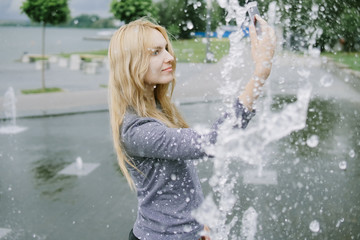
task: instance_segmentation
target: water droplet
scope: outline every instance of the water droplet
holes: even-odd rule
[[[176,175],[175,174],[171,174],[171,178],[174,182],[176,179]]]
[[[188,202],[190,202],[190,198],[187,197],[185,201]]]
[[[309,227],[311,231],[315,233],[319,232],[320,228],[320,225],[318,221],[317,220],[313,220],[310,224]]]
[[[282,195],[279,195],[274,198],[278,201],[280,201],[282,197],[280,196]]]
[[[334,81],[332,76],[328,74],[326,75],[324,75],[320,80],[320,84],[325,87],[329,87],[333,84],[333,80]]]
[[[297,70],[297,72],[301,77],[308,78],[310,75],[310,71],[305,69],[301,69]]]
[[[309,147],[313,148],[317,146],[319,142],[319,137],[317,135],[313,135],[309,137],[306,142]]]
[[[194,27],[193,23],[191,21],[187,21],[187,25],[186,25],[189,30],[193,29]]]
[[[186,232],[191,232],[192,228],[191,226],[187,225],[185,225],[183,229],[185,233]]]
[[[355,152],[352,148],[349,152],[349,156],[352,158],[356,157],[355,156]]]
[[[345,161],[341,161],[339,164],[339,168],[342,170],[346,170],[347,166],[347,162]]]
[[[342,219],[339,219],[336,225],[337,229],[339,227],[342,222],[344,222],[344,218],[340,218]]]

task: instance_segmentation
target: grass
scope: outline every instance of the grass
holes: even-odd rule
[[[44,57],[38,56],[40,57],[32,57],[31,60],[32,61],[48,60],[48,57]]]
[[[106,56],[107,56],[108,52],[108,50],[106,49],[102,50],[101,50],[86,52],[79,52],[67,53],[63,53],[59,54],[60,57],[69,58],[70,58],[71,55],[75,54],[80,55],[81,59],[85,62],[91,62],[93,58],[94,59],[101,59]]]
[[[206,43],[200,37],[195,39],[181,40],[173,41],[172,44],[174,48],[175,54],[177,58],[177,62],[190,63],[202,63],[206,62]],[[214,55],[214,62],[216,62],[229,53],[230,43],[228,39],[221,39],[211,38],[210,50]],[[59,55],[62,57],[69,58],[73,54],[77,54],[82,55],[83,60],[90,61],[89,59],[99,57],[107,56],[108,51],[106,48],[105,50],[93,51],[89,52],[85,52],[63,53]]]
[[[324,53],[321,55],[328,57],[332,59],[336,62],[346,65],[349,68],[356,71],[360,71],[360,53],[358,52],[339,52],[335,53]]]
[[[41,88],[39,89],[30,89],[22,90],[20,91],[24,94],[31,94],[48,93],[56,92],[60,92],[63,90],[60,88]]]
[[[102,56],[107,56],[108,52],[108,50],[106,49],[102,50],[101,50],[86,52],[79,52],[67,53],[63,53],[59,54],[61,57],[68,58],[72,55],[75,54],[89,56],[93,55],[101,57]]]
[[[174,49],[175,53],[178,62],[189,63],[202,63],[206,62],[206,42],[199,38],[195,38],[197,39],[181,40],[174,41],[172,42]],[[230,43],[228,39],[218,39],[212,38],[210,44],[210,50],[214,55],[214,62],[218,62],[221,58],[229,53]]]

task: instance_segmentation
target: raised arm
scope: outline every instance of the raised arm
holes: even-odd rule
[[[261,89],[269,75],[271,71],[273,55],[275,50],[276,42],[276,38],[274,30],[268,25],[266,21],[262,19],[259,15],[256,15],[256,19],[260,24],[261,29],[262,33],[261,37],[258,37],[255,28],[253,24],[250,24],[249,31],[250,32],[251,48],[252,57],[255,64],[255,69],[253,74],[251,78],[247,84],[244,90],[239,97],[240,101],[247,109],[252,110],[254,102],[259,96]]]

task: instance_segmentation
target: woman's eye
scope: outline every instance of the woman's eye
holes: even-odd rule
[[[152,50],[151,53],[152,56],[156,56],[160,54],[160,50]]]

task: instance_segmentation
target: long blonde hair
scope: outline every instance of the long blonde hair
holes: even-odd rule
[[[174,73],[172,83],[157,85],[154,91],[154,97],[161,107],[161,112],[144,96],[145,86],[144,78],[149,66],[150,55],[147,49],[146,41],[151,29],[158,30],[163,36],[167,42],[168,46],[168,51],[174,58],[172,66],[175,72],[176,63],[174,52],[166,31],[164,28],[144,18],[142,18],[119,28],[112,37],[110,42],[108,54],[110,65],[109,88],[109,108],[114,147],[116,152],[119,166],[131,189],[136,188],[127,168],[127,164],[133,168],[137,169],[133,161],[129,158],[124,150],[121,140],[120,131],[124,116],[128,108],[132,108],[140,117],[150,117],[158,119],[169,127],[174,128],[187,128],[188,126],[171,100],[172,95],[175,84],[175,78]]]

